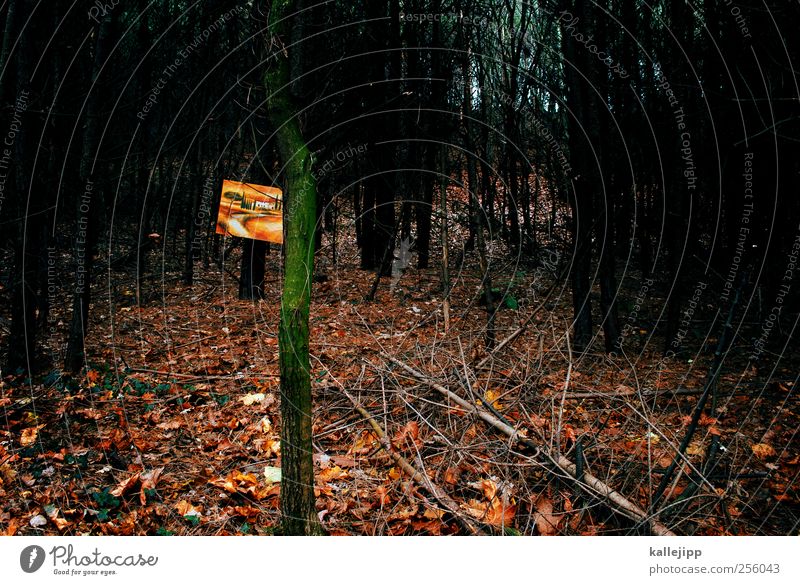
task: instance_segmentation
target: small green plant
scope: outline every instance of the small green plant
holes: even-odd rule
[[[192,515],[185,515],[183,518],[193,527],[195,527],[199,525],[200,521],[200,516],[195,514],[190,514]]]
[[[121,501],[110,492],[109,488],[105,488],[101,491],[95,491],[92,496],[99,509],[97,516],[98,520],[103,521],[108,520],[110,511],[114,508],[118,507]]]
[[[228,395],[222,395],[211,392],[210,396],[220,407],[224,406],[229,402],[230,398]]]

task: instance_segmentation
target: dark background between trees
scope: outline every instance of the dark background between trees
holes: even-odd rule
[[[653,278],[667,308],[665,315],[637,315],[642,321],[656,322],[665,351],[680,349],[679,322],[695,283],[705,278],[715,292],[723,292],[734,260],[749,297],[775,298],[797,230],[798,122],[794,62],[798,50],[796,37],[776,34],[774,24],[796,22],[797,7],[790,3],[738,3],[747,38],[728,7],[719,2],[618,2],[425,2],[311,3],[293,22],[293,93],[301,100],[304,132],[319,164],[331,158],[340,168],[319,178],[319,232],[332,231],[337,213],[352,213],[363,269],[389,271],[396,242],[411,237],[419,266],[431,264],[431,218],[438,205],[438,180],[443,174],[465,186],[457,218],[468,230],[468,239],[454,244],[468,252],[482,237],[505,242],[511,254],[533,264],[543,247],[558,248],[569,258],[576,347],[585,346],[601,325],[606,350],[613,351],[624,333],[618,310],[636,300],[615,294],[622,264]],[[38,366],[37,349],[52,301],[73,306],[64,366],[75,371],[82,365],[82,330],[91,307],[90,287],[60,282],[56,296],[47,294],[47,250],[94,281],[108,269],[137,273],[136,295],[141,295],[141,281],[161,265],[147,266],[152,249],[171,264],[181,263],[184,281],[228,251],[211,229],[221,178],[281,184],[272,131],[264,117],[265,15],[259,3],[124,2],[91,20],[87,8],[54,1],[33,11],[27,3],[11,0],[3,5],[2,98],[5,120],[10,126],[18,97],[28,95],[12,147],[2,209],[2,231],[6,372]],[[258,295],[266,244],[245,244],[242,295]],[[401,22],[399,14],[460,13],[491,24]],[[754,197],[745,201],[745,156],[752,152]],[[613,59],[615,71],[573,37],[579,34]],[[164,87],[143,119],[136,118],[163,77]],[[164,67],[188,49],[189,54],[170,76]],[[80,226],[85,226],[85,253],[75,249]],[[226,12],[233,20],[203,35]],[[93,187],[88,205],[80,208],[88,181]],[[363,144],[363,154],[339,154]],[[685,130],[678,129],[677,109],[681,108]],[[207,179],[213,193],[203,198]],[[675,94],[672,103],[661,81]],[[589,293],[599,283],[599,299]]]

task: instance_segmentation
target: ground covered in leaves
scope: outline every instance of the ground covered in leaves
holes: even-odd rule
[[[449,329],[445,331],[438,271],[403,267],[402,275],[382,280],[375,302],[365,301],[375,275],[357,269],[357,259],[341,255],[336,266],[321,258],[328,281],[316,285],[312,310],[312,380],[315,394],[314,441],[318,514],[329,534],[466,534],[470,525],[487,534],[625,534],[645,532],[643,527],[615,513],[497,432],[388,360],[392,355],[470,402],[488,406],[541,447],[575,461],[645,510],[685,433],[711,363],[716,331],[697,331],[687,343],[694,353],[664,359],[654,324],[637,321],[625,341],[626,354],[610,357],[597,351],[573,356],[565,334],[572,305],[566,286],[549,291],[556,271],[547,261],[493,265],[496,287],[503,297],[495,326],[498,343],[519,327],[544,302],[521,336],[491,355],[485,351],[486,319],[477,259],[469,253],[460,270],[454,271]],[[224,269],[210,267],[188,288],[176,274],[164,273],[148,283],[149,297],[137,306],[131,280],[121,275],[97,286],[89,343],[91,369],[78,379],[63,377],[58,369],[67,315],[52,314],[51,338],[41,362],[52,366],[30,380],[5,372],[0,391],[0,534],[278,534],[280,481],[278,357],[279,256],[272,253],[265,301],[237,301],[237,284]],[[659,508],[659,520],[681,534],[797,534],[800,506],[796,353],[777,356],[770,367],[754,368],[735,347],[725,362],[715,395]],[[390,439],[391,448],[428,479],[414,482],[389,454],[372,427],[343,391],[348,391]],[[457,508],[452,510],[431,494],[431,484],[445,492]],[[635,275],[622,284],[634,298],[640,281]]]

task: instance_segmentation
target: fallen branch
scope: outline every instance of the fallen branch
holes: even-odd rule
[[[393,450],[390,442],[386,434],[377,422],[356,400],[351,394],[342,389],[343,394],[353,403],[355,408],[370,425],[378,437],[383,448],[406,474],[414,481],[423,487],[446,509],[454,516],[459,523],[473,535],[487,532],[482,529],[470,518],[464,515],[455,501],[441,488],[435,484],[424,474],[411,465],[403,456]]]
[[[513,443],[523,445],[534,450],[534,457],[540,456],[559,470],[576,480],[578,485],[585,491],[610,503],[612,508],[629,518],[649,526],[651,533],[660,536],[675,536],[671,530],[653,518],[644,510],[626,498],[599,479],[584,471],[580,472],[583,480],[577,481],[578,471],[575,464],[562,455],[553,456],[541,450],[538,445],[505,422],[475,405],[465,400],[440,384],[432,381],[423,374],[397,359],[386,354],[381,354],[387,359],[415,378],[442,394],[467,411],[479,417],[485,422],[508,436]]]
[[[560,395],[565,399],[570,400],[570,399],[613,398],[617,398],[635,396],[641,396],[646,398],[667,395],[673,396],[684,395],[697,395],[703,393],[703,388],[679,388],[677,389],[649,390],[644,390],[640,393],[634,389],[622,391],[603,392],[597,391],[573,392],[568,392]]]

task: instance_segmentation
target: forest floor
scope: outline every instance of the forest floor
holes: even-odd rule
[[[499,342],[522,325],[538,304],[546,303],[519,337],[490,356],[485,350],[486,310],[478,304],[481,287],[477,259],[468,254],[462,270],[454,271],[449,331],[444,330],[439,271],[406,267],[400,277],[383,279],[374,302],[364,301],[375,275],[358,269],[356,258],[343,253],[336,266],[321,266],[330,278],[314,288],[311,322],[317,507],[325,529],[331,534],[465,534],[470,526],[489,534],[631,534],[647,530],[615,513],[494,430],[388,359],[391,355],[470,402],[491,407],[544,450],[567,456],[645,510],[684,435],[711,363],[715,330],[702,351],[667,359],[661,356],[662,339],[651,324],[637,322],[625,342],[626,355],[610,357],[599,351],[572,356],[565,333],[572,303],[566,287],[544,297],[555,275],[545,266],[495,265],[494,283],[506,297],[497,313],[496,337]],[[136,307],[131,279],[118,274],[97,288],[88,347],[91,369],[80,379],[63,378],[56,367],[29,380],[4,373],[0,393],[0,534],[272,534],[279,531],[280,468],[278,363],[279,255],[268,255],[267,296],[262,302],[239,301],[237,281],[215,267],[207,270],[188,288],[175,273],[157,277],[148,284],[149,301]],[[712,411],[709,404],[662,505],[661,521],[680,534],[796,534],[800,513],[797,370],[798,355],[783,354],[776,370],[748,368],[745,349],[731,352],[724,365]],[[382,447],[374,429],[342,391],[354,397],[388,436],[393,450],[428,478],[416,483]],[[623,296],[634,299],[639,279],[629,277]],[[431,483],[448,495],[456,510],[432,495]],[[52,314],[55,330],[62,331],[68,316]],[[691,480],[699,469],[707,476],[697,489]],[[43,352],[55,356],[61,348],[54,341]],[[699,348],[702,336],[686,343]]]

